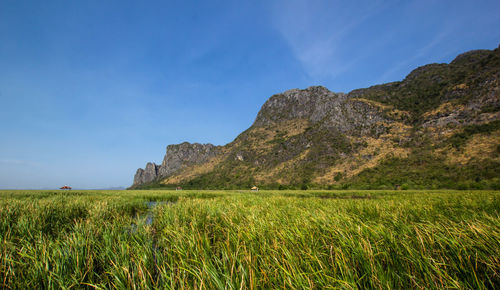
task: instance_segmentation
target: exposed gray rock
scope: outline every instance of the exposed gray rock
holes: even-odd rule
[[[139,168],[135,173],[133,186],[135,186],[151,182],[158,178],[170,176],[185,167],[206,162],[211,158],[220,153],[220,146],[215,146],[211,144],[204,144],[183,142],[185,143],[169,145],[168,144],[162,165],[157,165],[154,163],[147,163],[145,169]]]
[[[422,126],[425,128],[431,127],[438,128],[445,128],[451,126],[457,126],[475,124],[479,124],[500,119],[500,112],[497,111],[500,106],[500,82],[488,79],[483,82],[478,84],[481,90],[469,92],[465,89],[455,89],[447,92],[444,97],[446,99],[452,99],[457,98],[456,95],[462,98],[468,96],[470,97],[467,103],[465,103],[463,109],[458,111],[455,109],[424,117]],[[449,97],[449,95],[454,95],[454,97]],[[484,90],[488,93],[483,93]]]
[[[143,169],[139,168],[136,172],[135,176],[134,177],[134,181],[133,185],[136,185],[148,183],[154,180],[158,177],[158,172],[159,166],[154,163],[147,163],[145,169]]]
[[[306,119],[313,123],[318,123],[327,128],[334,128],[342,133],[355,134],[366,134],[373,130],[371,128],[379,122],[386,120],[382,114],[374,107],[359,101],[353,100],[352,97],[343,93],[333,93],[326,88],[321,86],[314,86],[303,90],[297,89],[288,90],[283,93],[274,95],[268,100],[264,104],[259,112],[253,126],[270,126],[275,123],[289,120],[302,119]]]
[[[159,175],[163,177],[171,175],[184,167],[203,163],[220,153],[220,147],[209,144],[189,143],[184,141],[184,143],[172,145],[167,145],[166,154],[159,170]]]
[[[315,122],[320,120],[328,114],[330,108],[338,106],[345,101],[343,93],[336,94],[321,86],[314,86],[303,90],[297,89],[288,90],[282,93],[271,96],[264,104],[258,114],[253,126],[269,126],[276,122],[297,119],[307,119]]]

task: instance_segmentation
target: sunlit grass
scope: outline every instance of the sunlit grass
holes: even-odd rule
[[[496,288],[500,285],[500,192],[488,191],[265,191],[257,192],[231,191],[0,191],[0,284],[2,288],[68,288],[72,287],[125,288],[329,288]],[[148,201],[167,201],[149,209]],[[147,215],[155,215],[151,225],[147,220]]]

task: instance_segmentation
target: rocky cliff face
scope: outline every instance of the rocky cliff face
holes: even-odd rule
[[[220,153],[220,147],[209,144],[203,144],[195,143],[191,144],[187,142],[179,144],[167,146],[167,151],[159,171],[159,176],[168,176],[180,170],[181,168],[198,164],[201,164]]]
[[[183,168],[207,162],[210,158],[215,157],[220,151],[220,147],[209,144],[190,143],[184,142],[185,143],[168,145],[166,151],[163,161],[161,165],[157,165],[154,163],[147,163],[145,169],[138,169],[134,177],[133,187],[136,187],[140,185],[150,183],[161,178],[167,177],[177,172]]]
[[[145,169],[139,169],[134,179],[134,188],[149,184],[153,186],[177,186],[200,188],[238,188],[258,185],[270,187],[339,186],[371,186],[375,184],[380,188],[392,188],[394,184],[408,184],[423,187],[451,187],[462,182],[476,186],[489,186],[497,181],[500,186],[500,88],[500,49],[472,51],[461,55],[449,64],[431,64],[415,69],[404,80],[353,91],[347,94],[330,92],[326,87],[315,86],[304,89],[293,89],[272,96],[264,103],[252,126],[227,145],[219,146],[185,143],[167,146],[167,153],[161,165],[148,164]]]
[[[360,134],[367,134],[366,129],[372,128],[376,123],[385,121],[386,119],[376,108],[367,104],[354,100],[349,96],[342,93],[333,93],[326,88],[321,86],[314,86],[303,90],[297,89],[293,89],[273,96],[264,104],[259,112],[253,126],[260,127],[270,126],[285,121],[303,119],[307,120],[312,124],[316,124],[320,123],[325,127],[334,129],[347,134],[355,133]]]
[[[286,91],[282,93],[271,96],[264,104],[258,114],[253,126],[263,127],[289,120],[302,119],[306,119],[312,122],[317,122],[330,115],[333,108],[338,114],[346,100],[345,94],[341,93],[334,93],[321,86],[315,86],[305,89],[294,89]]]
[[[157,178],[158,176],[159,166],[154,163],[147,163],[145,169],[140,169],[142,168],[137,169],[136,173],[134,177],[134,183],[132,184],[136,185],[143,184],[151,182]]]

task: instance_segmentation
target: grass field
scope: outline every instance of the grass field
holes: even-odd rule
[[[385,288],[500,288],[500,192],[492,191],[167,191],[0,191],[0,288],[174,288],[179,289],[206,288],[249,289],[264,288]]]

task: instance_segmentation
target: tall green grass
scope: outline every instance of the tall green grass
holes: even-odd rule
[[[500,288],[500,192],[492,191],[276,191],[181,191],[0,191],[0,287],[5,288],[209,288],[317,288],[479,288]],[[149,209],[148,201],[167,201]],[[152,225],[147,222],[147,216],[154,214]]]

